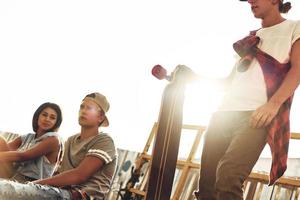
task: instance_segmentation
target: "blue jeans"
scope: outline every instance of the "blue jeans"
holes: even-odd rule
[[[30,182],[26,184],[24,184],[16,182],[3,179],[0,179],[0,200],[41,200],[45,199],[50,200],[71,200],[72,198],[70,193],[68,190],[62,189],[55,187],[52,186],[35,184]]]

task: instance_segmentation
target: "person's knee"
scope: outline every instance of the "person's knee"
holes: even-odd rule
[[[218,195],[218,199],[225,199],[229,197],[234,200],[237,199],[243,199],[243,179],[244,179],[240,174],[239,176],[238,170],[233,167],[234,166],[226,165],[222,165],[218,167],[215,187]]]
[[[239,196],[236,195],[236,194],[229,192],[218,192],[217,196],[217,200],[243,200],[243,197]]]
[[[0,145],[5,143],[6,145],[6,141],[1,135],[0,137]]]
[[[8,151],[8,146],[6,141],[1,135],[0,137],[0,151]]]
[[[2,179],[0,179],[0,194],[1,198],[0,199],[14,199],[12,198],[14,191],[15,193],[15,188],[11,181],[6,180]]]

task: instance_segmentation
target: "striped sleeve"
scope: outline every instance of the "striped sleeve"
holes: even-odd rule
[[[87,152],[86,156],[94,156],[99,158],[105,162],[105,164],[107,164],[111,162],[115,159],[116,155],[116,151],[115,148],[114,143],[111,137],[103,134],[101,137],[97,138],[89,148],[88,152]]]

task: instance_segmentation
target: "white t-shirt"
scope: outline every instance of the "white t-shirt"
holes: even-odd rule
[[[255,110],[262,105],[267,102],[267,97],[266,86],[262,70],[257,60],[255,58],[250,65],[247,71],[243,72],[236,71],[230,87],[226,93],[222,102],[218,110],[229,111],[244,111]],[[300,21],[285,20],[285,21],[270,27],[259,29],[256,34],[260,39],[258,46],[258,48],[270,55],[280,62],[285,63],[289,62],[292,44],[298,39],[300,38]]]

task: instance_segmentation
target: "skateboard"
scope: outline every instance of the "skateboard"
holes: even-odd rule
[[[180,140],[182,125],[184,96],[187,74],[185,68],[176,67],[170,78],[166,76],[166,71],[162,69],[155,71],[161,73],[159,74],[160,80],[164,76],[170,79],[170,83],[165,87],[162,97],[158,121],[158,126],[152,153],[152,158],[150,162],[150,171],[146,196],[145,200],[168,200],[170,199],[178,154]]]

